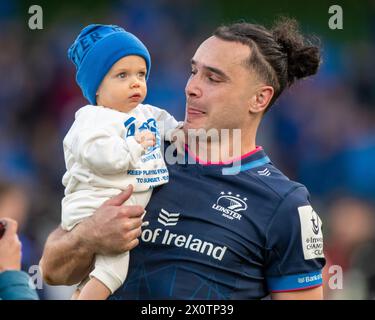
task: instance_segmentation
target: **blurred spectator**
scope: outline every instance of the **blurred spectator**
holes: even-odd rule
[[[326,281],[325,292],[326,299],[369,299],[371,295],[374,299],[374,288],[372,283],[372,293],[370,293],[367,280],[371,279],[374,280],[375,273],[375,269],[370,267],[375,266],[375,249],[374,245],[375,237],[375,215],[374,208],[368,203],[359,199],[347,197],[334,201],[327,216],[328,235],[325,239],[325,253],[327,261],[325,269],[325,277]],[[343,272],[342,289],[338,289],[330,288],[328,280],[330,276],[328,272],[331,266],[339,266]]]
[[[30,279],[27,273],[20,271],[21,265],[21,243],[18,238],[17,233],[17,222],[8,218],[2,218],[0,222],[5,225],[5,232],[0,240],[0,300],[39,300],[35,290],[30,287],[29,282]]]
[[[22,244],[22,270],[28,272],[29,266],[38,265],[38,259],[40,256],[41,252],[37,250],[35,245],[28,235],[24,233],[24,228],[26,224],[28,216],[28,209],[29,201],[25,191],[20,187],[16,185],[3,182],[0,182],[0,220],[5,217],[13,219],[17,222],[19,230],[18,236]]]

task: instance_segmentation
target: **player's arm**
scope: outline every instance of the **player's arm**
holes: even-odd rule
[[[66,232],[60,226],[50,234],[45,245],[43,254],[39,264],[41,272],[45,282],[51,285],[72,285],[81,281],[88,274],[94,255],[94,251],[91,246],[87,246],[83,240],[84,233],[83,230],[86,221],[70,232]]]
[[[323,288],[324,287],[320,286],[315,288],[302,290],[300,291],[283,292],[273,293],[271,294],[271,298],[274,300],[323,300]]]
[[[323,299],[322,280],[322,269],[325,264],[323,249],[322,223],[319,217],[310,204],[308,200],[308,192],[304,187],[300,186],[289,193],[280,203],[272,218],[266,233],[267,240],[266,277],[268,288],[271,294],[272,299],[283,300]]]
[[[53,285],[71,285],[80,282],[89,272],[95,254],[114,255],[130,250],[138,245],[139,240],[137,238],[141,233],[142,215],[145,209],[140,206],[121,206],[130,196],[132,192],[132,188],[130,187],[115,197],[107,201],[96,211],[94,215],[84,220],[68,233],[59,228],[57,229],[48,237],[40,263],[42,274],[46,282]]]

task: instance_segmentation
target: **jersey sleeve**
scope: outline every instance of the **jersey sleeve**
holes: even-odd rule
[[[323,248],[322,221],[312,207],[308,199],[309,198],[308,191],[303,187],[297,187],[284,198],[279,206],[268,227],[266,234],[266,269],[265,274],[268,287],[270,292],[282,292],[302,290],[319,286],[322,284],[322,269],[325,263]]]

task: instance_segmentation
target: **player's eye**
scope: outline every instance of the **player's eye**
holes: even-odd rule
[[[218,83],[222,81],[214,74],[208,74],[207,77],[208,81],[214,83]]]
[[[219,83],[220,81],[220,80],[213,78],[215,77],[209,76],[208,79],[210,82]]]

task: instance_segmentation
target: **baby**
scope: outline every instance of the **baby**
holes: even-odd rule
[[[75,121],[63,141],[65,162],[67,170],[63,178],[65,189],[65,196],[62,201],[62,228],[69,231],[84,219],[88,218],[105,201],[124,190],[130,184],[134,185],[134,193],[125,204],[146,206],[151,196],[153,188],[168,182],[169,176],[160,148],[161,140],[170,140],[173,130],[182,126],[167,112],[154,106],[141,104],[145,98],[147,91],[146,81],[149,77],[151,62],[149,52],[142,42],[132,34],[117,26],[94,24],[84,28],[68,51],[68,57],[75,65],[77,70],[76,79],[85,97],[90,103],[76,112]],[[104,300],[122,285],[127,275],[129,260],[129,252],[114,256],[96,256],[95,266],[87,282],[81,285],[81,290],[76,291],[75,298],[89,300]]]

